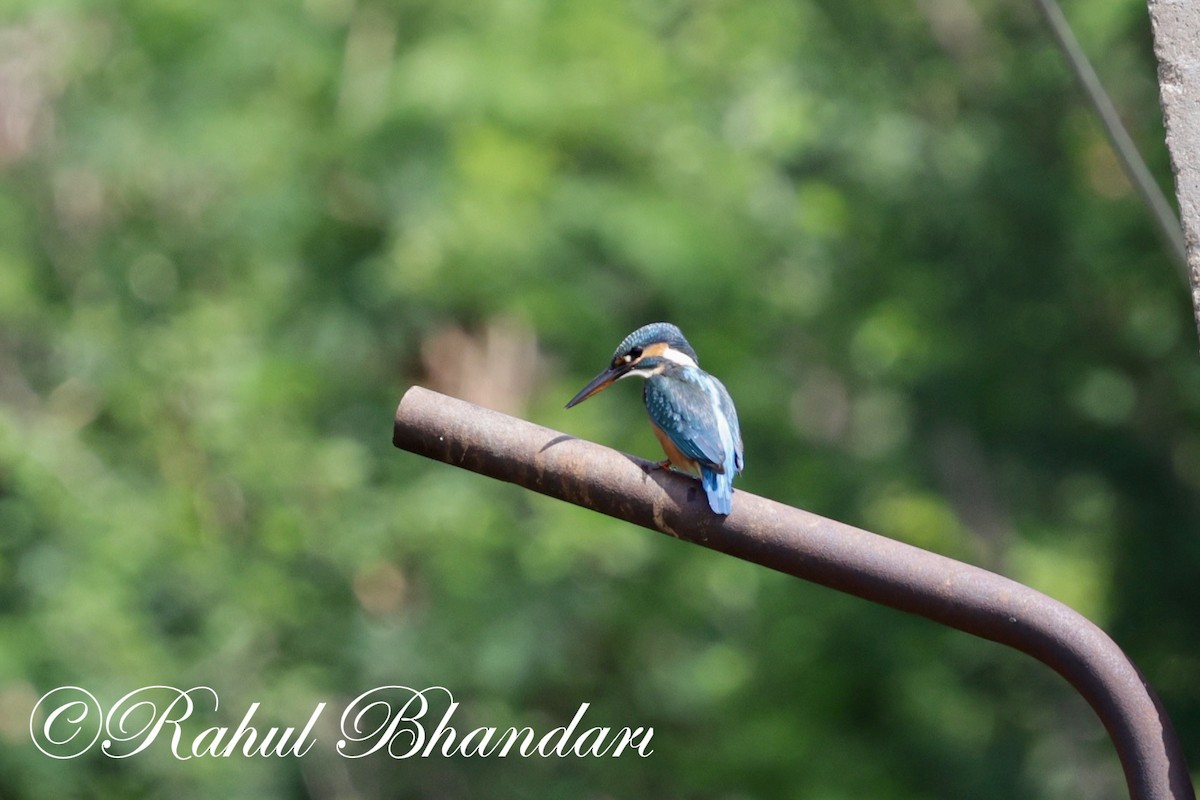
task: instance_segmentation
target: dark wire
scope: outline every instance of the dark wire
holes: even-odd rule
[[[1181,224],[1172,207],[1148,168],[1120,119],[1115,107],[1100,81],[1087,56],[1082,50],[1056,0],[1036,0],[1058,45],[1099,118],[1110,142],[1126,174],[1150,212],[1169,255],[1186,283],[1188,279],[1187,252]]]

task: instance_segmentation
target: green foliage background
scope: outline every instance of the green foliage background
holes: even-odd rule
[[[624,385],[568,413],[561,406],[638,324],[674,320],[738,401],[747,445],[743,488],[1002,572],[1068,602],[1109,630],[1165,698],[1195,765],[1200,763],[1200,376],[1187,296],[1031,4],[978,0],[846,3],[834,0],[556,2],[29,0],[5,5],[0,36],[0,796],[31,797],[1084,798],[1122,796],[1117,762],[1093,713],[1048,669],[994,645],[392,449],[391,415],[405,387],[417,382],[651,458],[658,455],[634,389]],[[227,725],[259,701],[262,720],[294,725],[328,701],[317,745],[305,759],[177,762],[160,750],[127,760],[49,760],[29,742],[29,709],[51,687],[77,683],[108,702],[141,685],[215,686]],[[336,711],[358,692],[386,683],[452,688],[462,725],[560,725],[585,701],[594,724],[655,726],[655,753],[648,759],[345,761],[334,754]],[[1073,0],[1065,8],[1157,174],[1169,185],[1145,8],[1138,0]]]

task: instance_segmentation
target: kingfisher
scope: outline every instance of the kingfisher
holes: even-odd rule
[[[672,468],[699,478],[713,513],[727,516],[732,510],[732,480],[744,467],[743,446],[736,410],[728,391],[720,381],[700,368],[698,356],[677,326],[663,321],[643,326],[629,334],[618,346],[609,365],[566,404],[567,410],[623,378],[635,376],[645,379],[643,398],[654,433],[668,458],[657,464],[658,468]]]

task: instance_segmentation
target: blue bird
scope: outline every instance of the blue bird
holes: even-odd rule
[[[728,392],[722,383],[699,367],[697,355],[677,326],[659,321],[643,326],[627,336],[616,349],[610,365],[589,383],[565,406],[569,409],[622,378],[636,376],[645,379],[643,398],[654,432],[668,458],[657,466],[668,467],[699,477],[713,512],[726,516],[732,509],[732,480],[744,468],[743,445],[736,410]]]

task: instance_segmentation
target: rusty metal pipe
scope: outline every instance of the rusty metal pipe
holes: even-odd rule
[[[1194,800],[1195,796],[1177,737],[1158,699],[1135,666],[1101,629],[1067,606],[1024,585],[979,568],[740,490],[735,493],[733,513],[723,519],[710,512],[697,481],[661,470],[650,470],[651,462],[416,386],[405,394],[396,412],[393,443],[399,448],[496,478],[813,582],[938,622],[1023,651],[1053,668],[1080,692],[1100,717],[1117,749],[1133,800]]]

